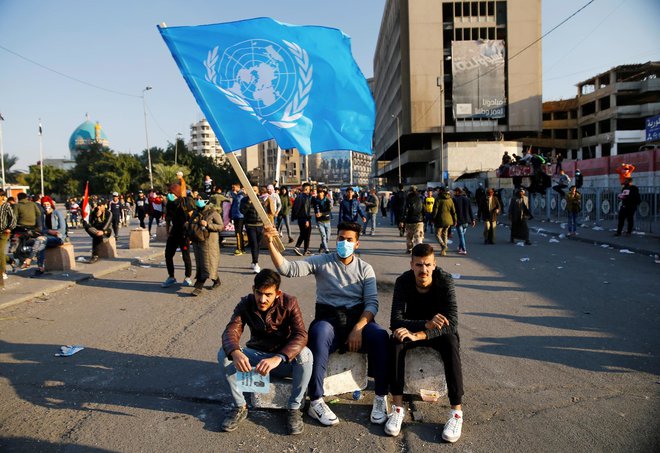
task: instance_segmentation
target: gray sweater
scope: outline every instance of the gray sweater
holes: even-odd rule
[[[314,274],[316,279],[317,289],[317,303],[338,307],[351,307],[361,304],[365,304],[365,310],[376,316],[378,309],[377,287],[375,274],[371,265],[355,256],[352,262],[346,265],[341,262],[337,253],[317,255],[296,261],[285,260],[278,269],[279,273],[287,277],[299,277]]]

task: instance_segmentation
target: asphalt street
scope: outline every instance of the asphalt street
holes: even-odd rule
[[[250,255],[232,256],[233,247],[223,247],[221,261],[222,288],[189,298],[190,288],[160,288],[166,276],[163,256],[0,310],[0,451],[159,451],[256,451],[289,452],[371,451],[398,452],[455,451],[476,452],[515,451],[556,452],[563,451],[652,452],[660,450],[660,332],[658,266],[648,255],[627,253],[588,242],[559,239],[542,232],[532,234],[532,247],[508,244],[508,229],[498,226],[498,244],[484,246],[479,226],[469,231],[467,257],[451,252],[437,262],[456,278],[465,388],[463,437],[454,445],[443,443],[440,435],[449,410],[448,401],[416,404],[416,413],[407,415],[401,435],[393,439],[368,421],[372,392],[356,403],[348,395],[332,406],[343,422],[329,429],[305,416],[305,434],[296,437],[286,436],[283,411],[254,410],[233,434],[218,431],[231,400],[219,381],[216,359],[222,331],[236,302],[251,289]],[[388,328],[394,279],[410,266],[403,239],[386,222],[373,237],[362,237],[359,255],[373,265],[378,277],[380,308],[377,321]],[[299,297],[307,325],[312,320],[315,289],[314,278],[284,279],[282,289]],[[61,345],[82,345],[86,348],[72,357],[54,357]],[[177,279],[183,279],[182,262],[177,258]],[[270,267],[270,258],[263,253],[260,266]],[[316,230],[311,245],[319,247]]]

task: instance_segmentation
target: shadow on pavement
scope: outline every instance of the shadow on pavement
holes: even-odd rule
[[[67,409],[86,412],[109,412],[87,406],[102,405],[178,413],[185,409],[189,416],[198,417],[209,431],[217,431],[223,417],[222,408],[229,400],[228,393],[220,391],[223,387],[219,377],[219,368],[215,363],[168,357],[159,357],[87,348],[70,357],[54,357],[61,345],[11,343],[0,340],[0,353],[3,357],[0,375],[9,382],[18,396],[29,403],[51,409]],[[131,412],[111,411],[115,415],[132,417]],[[200,416],[200,403],[204,404],[204,417]],[[44,451],[41,447],[35,450]]]

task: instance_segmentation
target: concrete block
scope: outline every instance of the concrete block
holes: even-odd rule
[[[98,248],[98,254],[99,258],[110,259],[117,257],[116,242],[114,236],[109,238],[101,244]]]
[[[368,367],[367,354],[347,352],[343,354],[336,353],[330,354],[324,381],[324,394],[328,396],[352,392],[356,390],[362,390],[367,387],[368,371]]]
[[[425,347],[420,347],[406,351],[405,362],[405,377],[404,394],[420,395],[420,389],[430,390],[439,392],[440,397],[447,396],[447,387],[443,362],[439,352],[431,348]]]
[[[254,408],[279,409],[286,409],[288,401],[290,397],[292,389],[292,380],[289,378],[285,378],[273,377],[271,374],[270,391],[267,393],[250,393],[251,403]]]
[[[75,262],[74,247],[72,243],[68,242],[60,246],[52,248],[47,248],[45,252],[45,266],[46,270],[59,271],[66,271],[75,269]]]
[[[129,249],[149,249],[150,243],[150,237],[147,229],[137,229],[130,232],[129,241]]]
[[[166,242],[168,237],[167,228],[165,225],[159,225],[158,227],[157,225],[156,236],[156,241],[161,242]]]

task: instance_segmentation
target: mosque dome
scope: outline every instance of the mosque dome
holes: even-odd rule
[[[89,146],[96,142],[100,143],[105,147],[107,147],[109,142],[107,137],[101,126],[98,122],[94,123],[88,119],[74,130],[69,140],[69,149],[73,157],[80,151],[89,150]]]

